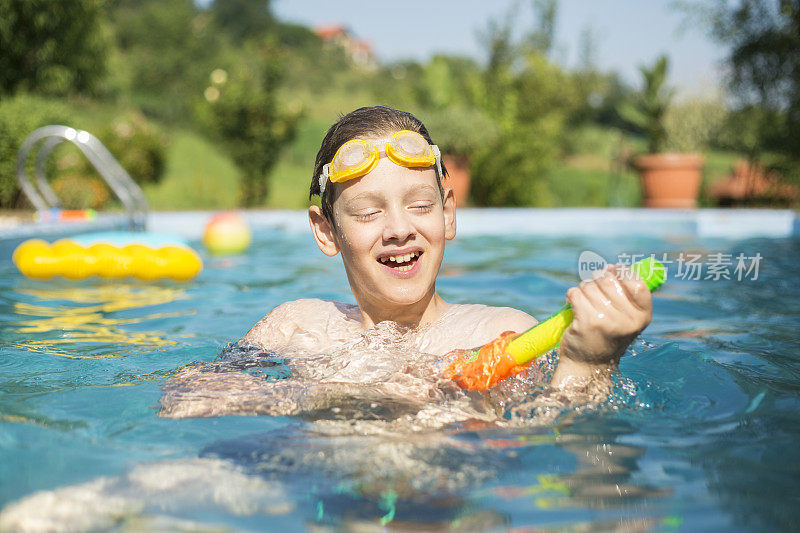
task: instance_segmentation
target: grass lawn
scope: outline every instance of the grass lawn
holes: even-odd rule
[[[227,209],[237,207],[240,172],[224,152],[211,142],[190,131],[178,130],[170,134],[171,141],[167,150],[165,174],[159,184],[149,185],[144,188],[152,209],[160,210],[203,209]]]

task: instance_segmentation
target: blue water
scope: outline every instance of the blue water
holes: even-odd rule
[[[208,259],[201,277],[190,283],[32,281],[18,275],[6,257],[0,260],[0,507],[7,510],[45,490],[69,499],[70,487],[94,487],[96,500],[90,512],[73,503],[78,515],[96,514],[89,527],[76,516],[59,522],[75,528],[128,525],[134,529],[172,529],[188,524],[248,530],[304,529],[316,525],[506,530],[512,528],[679,531],[797,529],[800,519],[797,491],[800,486],[800,334],[800,292],[795,276],[800,248],[793,240],[706,241],[691,240],[470,237],[450,242],[437,287],[446,301],[518,307],[542,319],[562,304],[565,290],[575,282],[578,253],[589,248],[611,259],[621,253],[680,252],[762,255],[757,279],[689,280],[670,273],[665,287],[654,297],[654,321],[623,359],[614,395],[605,405],[564,410],[555,421],[506,427],[464,421],[427,433],[387,436],[320,433],[303,417],[227,417],[173,420],[156,417],[162,383],[188,364],[212,361],[226,343],[238,338],[274,305],[303,296],[353,301],[340,262],[323,257],[309,237],[264,231],[247,255]],[[22,507],[13,519],[22,520],[34,511]],[[390,457],[375,469],[369,458]],[[122,500],[123,511],[102,509]],[[37,503],[36,514],[49,512]]]

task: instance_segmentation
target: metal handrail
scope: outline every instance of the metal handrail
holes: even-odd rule
[[[144,230],[148,208],[146,198],[142,190],[101,142],[94,136],[88,132],[61,125],[53,125],[40,128],[32,132],[24,141],[18,153],[17,170],[17,178],[21,188],[36,209],[42,210],[60,206],[60,201],[48,182],[46,175],[45,164],[52,150],[63,141],[69,141],[79,148],[125,207],[128,214],[131,230]],[[29,179],[27,173],[27,163],[31,152],[36,149],[41,142],[35,164],[35,174],[38,190]]]

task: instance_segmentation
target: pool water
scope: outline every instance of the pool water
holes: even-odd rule
[[[687,531],[793,529],[800,523],[797,495],[800,477],[800,333],[800,290],[794,276],[800,257],[798,241],[783,239],[728,240],[549,237],[466,237],[450,242],[437,286],[445,301],[518,307],[541,319],[562,305],[566,289],[577,281],[578,255],[587,248],[610,258],[637,253],[761,255],[757,279],[685,279],[671,268],[666,285],[654,296],[654,321],[623,359],[612,396],[600,405],[574,405],[544,419],[517,396],[498,422],[459,419],[436,427],[389,427],[392,410],[354,398],[359,414],[374,408],[372,419],[353,421],[335,409],[312,416],[229,416],[175,420],[157,416],[163,384],[190,364],[209,362],[275,305],[292,298],[311,297],[353,301],[340,262],[321,255],[310,236],[277,231],[264,232],[245,256],[205,259],[205,271],[187,284],[23,279],[6,259],[0,267],[0,528],[160,530],[192,529],[281,530],[353,528],[623,530]],[[527,401],[542,389],[533,387]]]

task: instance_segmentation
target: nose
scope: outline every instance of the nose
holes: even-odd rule
[[[415,229],[405,209],[399,208],[387,210],[385,214],[383,232],[382,236],[384,241],[404,241],[415,233]]]

